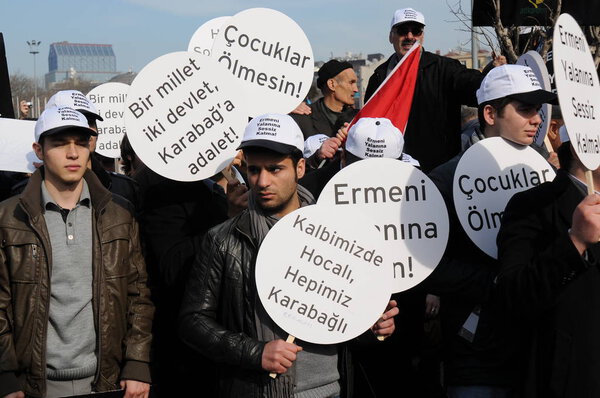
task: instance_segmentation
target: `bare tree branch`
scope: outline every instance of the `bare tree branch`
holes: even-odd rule
[[[493,0],[492,2],[495,12],[494,27],[497,36],[500,43],[501,48],[504,52],[506,56],[509,63],[515,63],[518,57],[514,47],[513,42],[510,37],[510,31],[506,28],[504,26],[501,20],[501,0]]]
[[[598,69],[600,62],[600,26],[590,26],[586,29],[588,30],[588,35],[591,39],[589,43],[590,50],[593,54],[593,58],[596,69]]]

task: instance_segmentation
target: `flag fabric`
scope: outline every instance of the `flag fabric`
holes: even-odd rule
[[[364,117],[381,118],[387,118],[404,134],[407,125],[412,103],[416,83],[421,51],[421,47],[418,40],[409,51],[400,61],[351,122],[349,128],[359,119]]]

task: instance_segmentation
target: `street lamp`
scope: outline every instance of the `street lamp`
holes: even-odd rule
[[[36,65],[36,59],[35,55],[39,53],[38,49],[40,44],[41,44],[41,41],[31,40],[32,41],[27,41],[28,46],[29,44],[30,49],[29,53],[33,55],[33,74],[34,96],[34,112],[37,112],[39,117],[39,112],[37,109],[37,88]]]

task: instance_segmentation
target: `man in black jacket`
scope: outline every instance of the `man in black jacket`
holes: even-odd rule
[[[354,95],[358,92],[357,81],[357,76],[349,62],[342,62],[332,59],[324,64],[318,71],[317,87],[322,91],[323,97],[310,105],[311,114],[290,114],[300,127],[305,139],[316,134],[324,134],[330,137],[334,137],[343,122],[350,122],[356,113],[354,109]]]
[[[600,397],[600,380],[597,376],[599,372],[600,344],[598,337],[600,333],[600,272],[599,268],[600,250],[600,197],[597,193],[588,195],[585,174],[587,169],[580,161],[570,143],[564,141],[558,151],[561,167],[554,180],[515,195],[506,207],[498,237],[499,259],[502,267],[495,283],[511,322],[525,342],[526,348],[524,364],[523,396],[539,398],[572,397]],[[600,174],[598,168],[592,173],[594,187],[600,186]]]
[[[449,398],[462,398],[475,396],[506,398],[513,397],[518,371],[515,355],[514,335],[508,333],[506,323],[499,317],[493,293],[494,289],[493,281],[499,268],[499,262],[485,254],[474,244],[460,225],[453,198],[453,183],[456,169],[462,155],[458,155],[432,171],[429,176],[439,189],[447,205],[450,221],[450,231],[448,244],[442,260],[425,284],[431,292],[440,296],[441,304],[440,316],[443,335],[444,374]],[[478,112],[484,138],[500,136],[518,145],[530,145],[541,121],[538,111],[542,103],[556,100],[556,95],[542,89],[530,68],[517,65],[506,65],[493,69],[485,78],[477,94],[480,103]]]
[[[413,100],[405,135],[405,152],[419,160],[422,170],[427,173],[435,167],[449,160],[460,152],[460,105],[477,106],[475,91],[479,88],[483,75],[479,70],[466,68],[456,60],[422,50]],[[391,24],[389,39],[394,48],[395,52],[386,62],[376,68],[369,81],[365,95],[365,102],[369,99],[415,42],[423,43],[425,22],[423,14],[411,8],[406,8],[395,11]],[[505,63],[504,57],[499,57],[493,65]]]
[[[180,334],[184,342],[218,364],[217,393],[219,397],[240,397],[273,398],[301,396],[312,397],[351,396],[351,387],[347,382],[353,379],[345,345],[329,345],[305,344],[301,347],[283,340],[286,335],[269,317],[258,298],[254,278],[254,269],[258,248],[271,227],[283,216],[303,206],[312,204],[314,200],[308,191],[297,184],[297,180],[304,175],[305,162],[302,157],[303,136],[296,123],[287,115],[270,114],[257,117],[247,126],[240,148],[244,149],[250,187],[249,207],[246,211],[209,231],[190,273],[180,315]],[[399,312],[392,303],[374,327],[372,335],[388,336],[394,329],[393,317]],[[275,378],[268,377],[271,371],[280,375]]]

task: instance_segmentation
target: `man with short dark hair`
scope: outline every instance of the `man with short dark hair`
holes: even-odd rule
[[[453,185],[456,169],[461,158],[461,154],[433,170],[429,175],[440,191],[445,201],[449,214],[450,227],[449,240],[442,260],[426,282],[427,290],[439,295],[441,304],[440,316],[443,335],[443,359],[445,382],[450,398],[486,397],[513,398],[519,373],[515,354],[517,350],[513,335],[506,330],[508,325],[501,323],[493,293],[493,281],[499,268],[499,262],[485,254],[470,239],[460,224],[453,199]],[[542,89],[531,68],[518,65],[504,65],[495,68],[484,78],[477,93],[481,132],[483,138],[501,137],[517,145],[526,146],[532,143],[541,121],[538,111],[543,103],[556,101],[556,95]],[[473,135],[470,144],[474,144],[481,139],[481,135]]]
[[[421,52],[413,100],[405,133],[405,152],[419,160],[423,171],[428,172],[459,153],[461,144],[460,109],[461,104],[476,106],[475,92],[479,86],[483,77],[482,73],[476,69],[468,69],[457,60],[431,53],[421,49]],[[369,99],[417,40],[423,45],[425,33],[425,19],[423,14],[411,8],[395,10],[391,23],[389,38],[395,52],[386,62],[376,68],[370,79],[365,94],[365,102]],[[499,65],[506,62],[504,57],[499,57],[493,65]]]
[[[33,150],[45,164],[32,175],[23,193],[0,204],[0,397],[11,397],[62,397],[116,389],[121,385],[127,398],[144,398],[148,396],[150,379],[149,364],[153,308],[146,285],[146,270],[140,251],[138,229],[130,203],[109,193],[86,166],[90,155],[89,140],[94,133],[82,113],[68,107],[52,107],[43,112],[36,123]]]
[[[347,344],[325,345],[303,343],[303,348],[283,340],[288,335],[272,321],[258,298],[254,278],[254,269],[258,248],[273,225],[284,216],[299,208],[314,203],[313,196],[296,182],[305,172],[305,161],[302,157],[304,135],[289,115],[268,114],[254,118],[246,128],[240,149],[244,150],[250,187],[249,206],[242,213],[209,231],[190,273],[180,315],[180,335],[185,343],[218,364],[217,391],[219,397],[256,397],[267,398],[292,397],[352,397],[352,376]],[[376,340],[374,335],[389,336],[394,330],[393,316],[399,312],[391,301],[386,312],[364,337]],[[270,371],[279,374],[275,379],[269,377]]]
[[[110,191],[119,195],[130,201],[136,209],[139,207],[139,196],[137,183],[132,179],[125,175],[114,172],[114,159],[103,157],[96,153],[97,135],[92,135],[90,142],[90,150],[91,154],[88,166],[97,176],[105,187]],[[75,109],[83,114],[86,118],[91,129],[98,133],[97,121],[104,121],[95,105],[81,92],[77,90],[62,90],[53,95],[47,102],[46,107],[59,106],[66,106]],[[102,161],[106,161],[113,164],[112,168],[105,167]]]

